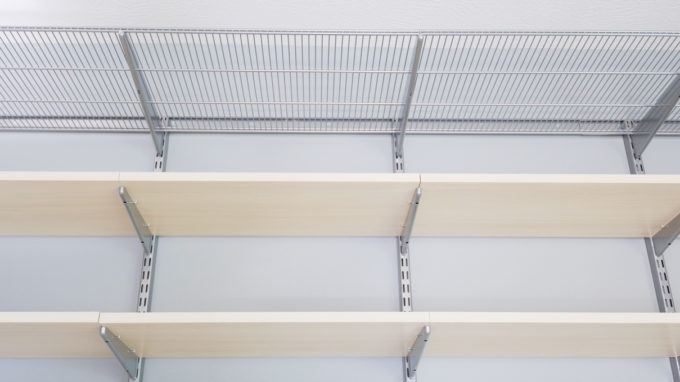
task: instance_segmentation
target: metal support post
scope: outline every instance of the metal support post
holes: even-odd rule
[[[123,52],[125,58],[137,93],[142,111],[153,140],[157,155],[162,156],[164,145],[164,135],[158,131],[158,127],[161,125],[161,121],[153,106],[150,101],[150,94],[142,76],[137,69],[137,60],[133,49],[125,32],[119,30],[118,36]]]
[[[144,313],[150,311],[153,286],[153,282],[155,259],[155,254],[158,242],[158,237],[153,234],[137,207],[136,202],[127,191],[126,187],[122,186],[119,189],[119,194],[138,236],[143,249],[143,257],[139,291],[137,302],[137,312]],[[163,139],[163,144],[162,151],[156,154],[154,160],[154,172],[164,172],[166,167],[167,152],[167,148],[169,140],[169,134],[165,133]],[[130,377],[130,382],[142,382],[144,366],[144,359],[140,357],[136,360],[138,372],[135,377]]]
[[[409,250],[409,242],[415,217],[422,193],[422,188],[418,187],[413,195],[406,221],[400,235],[397,239],[397,249],[399,264],[399,286],[400,308],[402,312],[412,312],[412,306],[410,257]],[[421,57],[424,39],[419,34],[417,41],[413,58],[406,97],[400,119],[393,121],[399,124],[399,132],[392,135],[392,146],[393,170],[396,174],[405,172],[404,159],[404,138],[411,105],[417,82],[417,75]],[[415,382],[415,367],[409,366],[417,363],[422,353],[415,358],[411,358],[411,351],[408,356],[402,359],[404,382]],[[429,336],[429,327],[427,327],[427,336]]]
[[[400,235],[397,239],[397,248],[399,263],[399,287],[400,307],[402,312],[411,312],[413,308],[412,303],[411,269],[410,264],[409,244],[416,215],[422,194],[422,190],[419,186],[414,193],[409,208],[408,214]],[[415,382],[415,367],[422,353],[418,354],[417,351],[412,355],[409,351],[409,356],[403,358],[402,363],[403,365],[404,381],[409,382]],[[422,346],[417,346],[421,336],[426,341],[429,336],[429,327],[426,327],[426,332],[421,333],[413,348],[419,350]]]
[[[430,336],[430,325],[424,327],[418,335],[413,345],[409,350],[408,354],[406,358],[406,368],[405,366],[406,374],[405,379],[408,381],[414,381],[416,377],[416,373],[418,368],[419,363],[422,357],[425,347]]]
[[[131,380],[136,380],[139,372],[139,357],[136,355],[134,350],[129,348],[126,344],[121,341],[119,337],[105,327],[103,325],[100,329],[100,335],[115,356],[123,367]]]
[[[417,75],[421,57],[423,45],[423,36],[417,36],[417,42],[409,76],[409,83],[403,108],[401,118],[397,121],[399,124],[399,132],[392,135],[393,136],[394,172],[404,172],[404,138],[408,119],[417,81]]]
[[[414,193],[409,208],[408,214],[400,236],[397,239],[398,246],[399,266],[400,298],[401,312],[412,312],[411,281],[410,259],[409,250],[409,243],[415,218],[422,194],[422,190],[419,186]]]
[[[659,311],[665,313],[675,313],[676,309],[667,271],[665,258],[663,253],[667,247],[680,232],[680,217],[676,216],[669,224],[652,237],[645,238],[644,240],[658,307]],[[629,168],[631,174],[645,174],[644,165],[642,161],[641,153],[637,152],[634,139],[630,134],[623,137]],[[670,364],[674,382],[680,382],[680,359],[677,357],[669,357]]]

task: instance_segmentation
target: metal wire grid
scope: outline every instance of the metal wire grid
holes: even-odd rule
[[[392,130],[393,121],[402,110],[408,78],[411,55],[417,36],[393,34],[351,34],[192,33],[188,34],[145,32],[134,32],[128,34],[137,54],[139,69],[145,78],[152,96],[151,103],[160,115],[169,118],[169,129],[182,129],[248,131],[342,131],[383,132]]]
[[[56,130],[105,129],[109,130],[146,129],[136,93],[115,32],[109,31],[81,31],[13,30],[0,30],[0,82],[0,123],[2,128],[11,129],[23,128]]]
[[[402,112],[417,39],[417,33],[281,32],[165,30],[127,30],[136,58],[137,69],[147,86],[151,104],[166,131],[315,132],[394,132]],[[680,34],[654,33],[425,33],[416,89],[407,127],[408,132],[441,133],[476,132],[621,134],[622,121],[638,121],[657,99],[667,85],[680,71]],[[0,78],[4,84],[0,90],[0,129],[105,130],[147,130],[143,115],[115,30],[93,29],[37,29],[7,28],[0,31]],[[680,135],[680,110],[677,106],[660,132]]]
[[[679,35],[591,34],[443,34],[427,36],[423,50],[414,102],[409,121],[410,131],[502,131],[513,132],[530,131],[559,132],[569,129],[579,132],[621,132],[621,121],[639,121],[671,81],[680,71],[680,40]],[[677,107],[669,120],[677,119],[679,115]]]

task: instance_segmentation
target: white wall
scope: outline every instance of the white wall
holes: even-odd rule
[[[160,238],[153,310],[160,311],[333,311],[397,311],[396,241],[386,238],[186,238]],[[585,239],[413,238],[412,247],[415,310],[464,311],[656,311],[651,278],[642,241],[630,239]],[[133,311],[141,251],[135,238],[0,238],[0,310],[78,310]],[[304,171],[391,172],[390,141],[387,136],[175,134],[171,137],[167,171]],[[620,137],[508,136],[408,136],[406,142],[407,170],[425,172],[626,173],[627,167]],[[265,380],[316,381],[401,381],[401,361],[396,358],[373,358],[273,359],[155,359],[147,361],[146,381],[261,381]],[[145,134],[53,133],[4,133],[0,133],[0,170],[151,170],[152,143]],[[672,381],[666,359],[487,359],[425,358],[419,371],[419,382],[451,380],[478,381]],[[4,379],[29,382],[46,380],[102,382],[127,380],[115,360],[0,360]],[[678,173],[677,160],[680,138],[656,137],[645,156],[649,172]],[[680,248],[670,247],[668,262],[676,291],[680,289]]]
[[[170,0],[0,0],[0,25],[15,25],[145,27],[240,28],[286,29],[437,30],[503,31],[507,30],[624,31],[678,31],[677,21],[680,14],[680,2],[673,0],[582,0],[560,1],[525,0],[460,0],[456,1],[434,0],[285,0],[204,0],[200,1]]]

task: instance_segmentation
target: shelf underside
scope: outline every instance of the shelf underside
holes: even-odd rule
[[[398,236],[406,219],[413,193],[419,185],[422,189],[422,197],[413,230],[415,236],[640,237],[652,236],[680,212],[680,175],[548,175],[438,174],[192,173],[76,173],[3,172],[0,176],[0,209],[4,217],[0,222],[0,235],[91,236],[128,236],[136,234],[118,194],[119,186],[125,187],[154,234],[162,236]]]
[[[59,357],[68,358],[111,357],[110,353],[98,334],[100,325],[106,326],[139,355],[146,357],[391,357],[404,356],[424,325],[431,325],[431,335],[425,350],[425,356],[436,357],[658,357],[677,356],[680,343],[680,318],[673,314],[653,313],[461,313],[438,312],[280,313],[45,313],[34,312],[24,313],[0,312],[0,357]]]
[[[414,72],[416,81],[406,129],[410,133],[537,133],[560,134],[621,134],[630,132],[634,125],[623,127],[623,121],[638,123],[680,72],[680,33],[522,32],[369,32],[181,30],[123,28],[155,127],[162,131],[385,133],[397,132],[404,115],[410,78]],[[0,92],[0,130],[145,131],[149,130],[120,41],[119,29],[17,28],[0,26],[0,51],[8,52],[0,68],[3,86]],[[680,134],[680,108],[676,107],[660,130],[660,134]],[[420,61],[415,71],[413,66],[419,34],[423,39]]]

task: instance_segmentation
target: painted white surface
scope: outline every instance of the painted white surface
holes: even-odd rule
[[[675,174],[680,173],[680,149],[677,145],[678,138],[670,136],[658,136],[653,139],[643,154],[645,167],[646,172],[650,174]],[[673,153],[673,157],[669,157],[668,153]]]
[[[555,30],[578,31],[588,30],[617,31],[678,31],[677,21],[680,14],[680,2],[673,0],[585,0],[563,1],[520,0],[516,1],[492,0],[464,0],[454,1],[432,0],[373,0],[369,1],[353,0],[234,0],[230,1],[214,0],[191,1],[181,0],[0,0],[0,24],[13,25],[73,26],[231,28],[291,29],[432,30]]]
[[[409,135],[405,141],[406,159],[406,170],[410,172],[477,173],[574,173],[595,174],[599,173],[620,174],[627,174],[628,170],[625,153],[622,149],[622,138],[610,136],[594,136],[590,137],[549,135],[528,137],[520,135],[447,135],[436,137],[425,135]]]
[[[160,238],[158,259],[153,304],[154,311],[343,311],[395,311],[399,297],[396,285],[397,263],[393,258],[397,240],[389,238],[286,238],[282,237],[186,238]]]
[[[208,136],[199,134],[173,134],[169,142],[168,150],[173,153],[169,158],[167,165],[168,171],[208,171],[291,172],[301,171],[312,172],[360,172],[371,173],[392,171],[391,157],[385,155],[385,148],[391,146],[391,138],[387,135],[365,135],[360,139],[350,135],[304,135],[212,134]]]
[[[0,169],[16,171],[57,171],[61,170],[80,171],[149,171],[153,169],[154,148],[150,135],[144,134],[130,134],[62,133],[55,134],[36,132],[1,132],[0,137]]]

